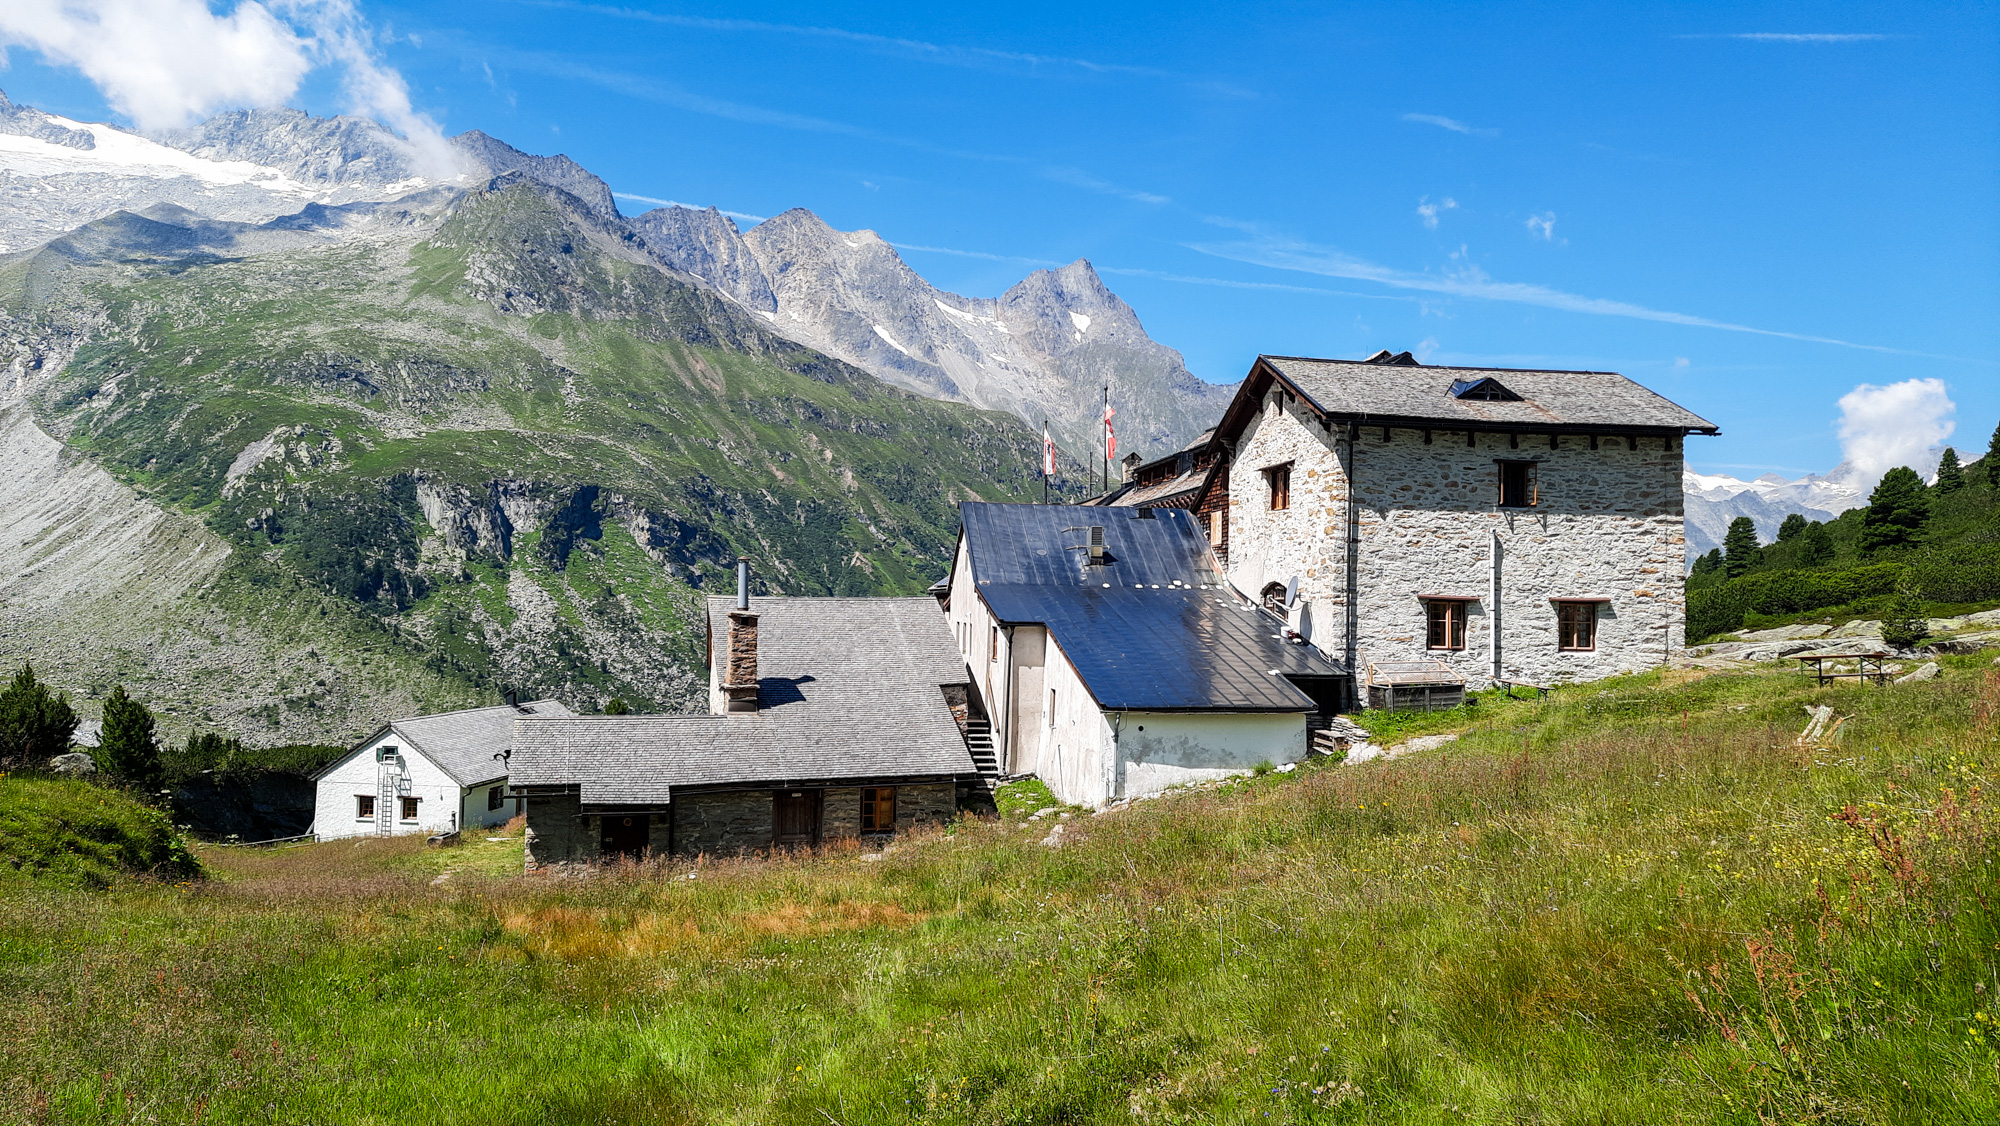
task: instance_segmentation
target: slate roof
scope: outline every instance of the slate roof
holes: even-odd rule
[[[1636,429],[1658,429],[1714,433],[1718,427],[1620,374],[1613,372],[1472,368],[1260,355],[1256,368],[1268,366],[1302,393],[1324,416],[1346,420],[1428,422],[1486,427]],[[1454,383],[1492,378],[1520,397],[1519,402],[1454,398],[1451,392]]]
[[[522,719],[516,726],[511,782],[517,786],[579,786],[584,804],[667,804],[675,787],[972,775],[977,772],[941,689],[971,679],[934,598],[752,598],[751,600],[759,621],[759,711],[743,714]],[[714,649],[725,650],[732,598],[712,598],[707,606]]]
[[[387,730],[428,758],[463,787],[507,776],[508,766],[492,756],[512,748],[514,718],[525,715],[562,717],[574,714],[556,700],[541,700],[517,705],[503,705],[394,720],[370,736],[363,744],[373,742]]]
[[[1287,680],[1287,676],[1343,676],[1346,669],[1311,646],[1285,641],[1282,623],[1233,591],[1223,580],[1191,513],[1184,510],[961,503],[960,512],[974,584],[997,618],[1006,623],[1044,623],[1101,708],[1116,710],[1312,711],[1315,703]],[[1103,526],[1107,560],[1101,567],[1088,565],[1087,526]]]

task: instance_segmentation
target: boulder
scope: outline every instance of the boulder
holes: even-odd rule
[[[1736,636],[1747,642],[1778,642],[1820,638],[1826,636],[1830,632],[1832,627],[1822,624],[1812,623],[1804,623],[1757,631],[1739,632]]]
[[[1996,609],[1967,615],[1960,619],[1964,624],[1961,628],[1968,628],[1975,627],[2000,629],[2000,609]]]
[[[1894,683],[1901,684],[1924,681],[1938,677],[1940,670],[1938,664],[1934,662],[1928,662],[1908,674],[1896,678]]]
[[[1883,622],[1875,620],[1855,620],[1841,626],[1825,635],[1834,638],[1855,638],[1872,637],[1879,640],[1882,634]]]
[[[97,769],[94,759],[88,754],[81,752],[69,752],[50,759],[50,767],[56,774],[72,777],[82,777],[96,773]]]

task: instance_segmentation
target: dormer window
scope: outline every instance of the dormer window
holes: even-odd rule
[[[1475,401],[1520,401],[1521,397],[1491,377],[1476,379],[1465,379],[1454,381],[1450,394],[1456,399]]]

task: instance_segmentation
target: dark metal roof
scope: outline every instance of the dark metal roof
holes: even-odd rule
[[[960,509],[974,584],[997,618],[1010,624],[1044,624],[1101,707],[1118,710],[1311,711],[1317,706],[1286,677],[1346,676],[1346,669],[1310,646],[1284,639],[1284,624],[1225,585],[1190,512],[1178,509],[1137,509],[966,503]],[[1107,562],[1097,567],[1088,563],[1086,526],[1103,526]]]

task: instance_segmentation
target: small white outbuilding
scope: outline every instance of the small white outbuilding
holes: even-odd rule
[[[543,700],[395,720],[379,729],[345,755],[315,775],[316,797],[312,834],[318,839],[444,832],[503,824],[518,812],[518,800],[509,792],[506,756],[511,748],[516,717],[567,717],[574,714],[557,701]]]

